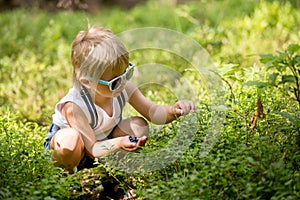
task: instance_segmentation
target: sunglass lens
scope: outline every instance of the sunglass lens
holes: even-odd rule
[[[116,80],[112,82],[111,89],[113,90],[117,90],[122,84],[122,78],[120,78],[116,79]]]
[[[133,76],[134,68],[132,68],[134,67],[130,68],[126,75],[126,80],[128,80]]]

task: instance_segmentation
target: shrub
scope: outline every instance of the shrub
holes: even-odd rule
[[[23,122],[19,119],[17,114],[12,113],[11,110],[1,106],[0,129],[0,139],[1,143],[0,148],[0,160],[1,164],[0,169],[0,199],[52,199],[56,198],[63,199],[71,197],[72,187],[76,188],[76,176],[66,176],[66,173],[59,169],[53,167],[53,165],[50,161],[50,155],[44,153],[43,146],[43,139],[47,131],[47,127],[40,126],[34,122]]]

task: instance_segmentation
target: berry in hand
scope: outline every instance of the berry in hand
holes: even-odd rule
[[[129,138],[130,142],[137,143],[138,143],[138,138],[134,136],[129,136]]]

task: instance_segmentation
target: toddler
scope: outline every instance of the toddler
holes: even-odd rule
[[[185,115],[195,111],[195,104],[191,101],[183,100],[177,101],[174,105],[166,106],[157,105],[146,98],[140,91],[137,86],[130,81],[134,71],[134,64],[129,62],[129,56],[127,51],[118,37],[113,34],[110,30],[97,26],[92,26],[86,31],[79,32],[73,42],[71,56],[73,68],[73,86],[65,96],[56,104],[52,124],[50,128],[48,136],[44,144],[45,149],[53,149],[52,158],[57,166],[59,166],[73,173],[76,166],[78,170],[85,168],[93,167],[94,159],[111,153],[121,149],[128,151],[135,151],[139,146],[143,146],[146,142],[149,129],[147,121],[157,124],[165,124],[175,120],[177,116]],[[127,102],[144,117],[135,116],[125,119],[122,118],[122,112],[123,108]]]

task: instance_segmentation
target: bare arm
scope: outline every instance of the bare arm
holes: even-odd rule
[[[170,105],[166,106],[157,105],[146,98],[134,84],[130,82],[128,82],[126,86],[126,90],[128,94],[129,98],[129,103],[141,114],[150,121],[156,124],[164,124],[169,123],[174,120],[175,120],[177,116],[185,115],[189,113],[190,112],[194,112],[196,108],[195,107],[194,103],[191,101],[187,101],[185,100],[176,102],[174,105],[168,106]]]
[[[81,134],[86,150],[94,157],[100,157],[111,153],[116,151],[121,148],[128,151],[135,151],[138,146],[138,144],[133,143],[129,141],[128,136],[120,137],[98,142],[96,140],[93,129],[90,126],[87,118],[84,113],[79,106],[71,102],[69,102],[64,105],[62,109],[62,113],[65,118],[70,126],[75,129]]]

